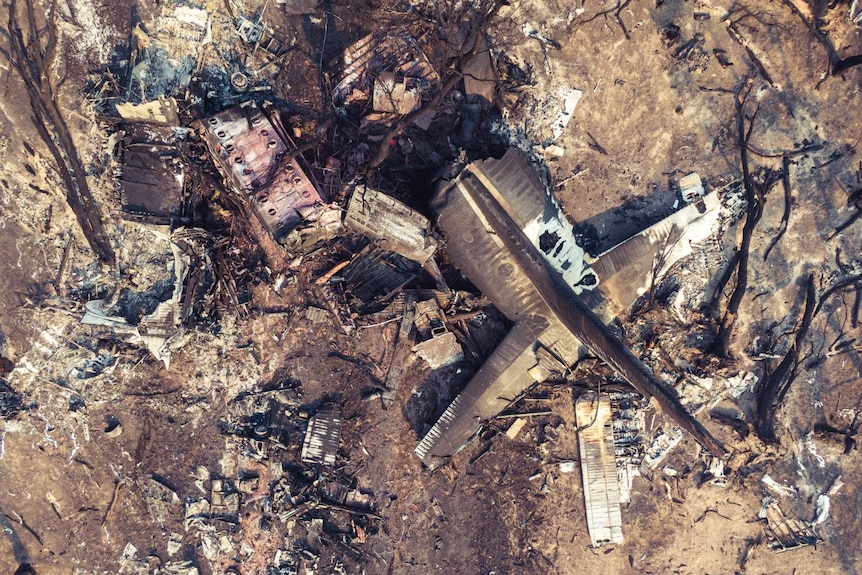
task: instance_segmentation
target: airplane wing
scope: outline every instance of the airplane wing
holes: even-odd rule
[[[713,192],[704,197],[701,210],[697,204],[690,204],[599,255],[591,267],[601,280],[599,290],[604,297],[604,303],[610,316],[616,316],[631,306],[639,296],[649,290],[654,279],[659,280],[675,262],[691,252],[687,241],[700,241],[705,233],[709,232],[712,223],[718,214],[719,202],[717,194]],[[696,227],[689,226],[700,219]]]
[[[483,424],[491,420],[502,411],[519,395],[536,381],[530,371],[538,362],[535,351],[538,345],[536,331],[548,324],[540,318],[520,322],[514,326],[462,391],[449,406],[434,425],[426,434],[414,451],[427,467],[434,469],[460,450],[480,429]]]

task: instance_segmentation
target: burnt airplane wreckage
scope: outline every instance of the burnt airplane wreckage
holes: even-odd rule
[[[501,158],[458,162],[438,184],[429,206],[436,222],[368,183],[354,180],[342,191],[343,207],[325,192],[282,122],[278,106],[252,90],[243,72],[226,73],[218,91],[200,59],[201,44],[211,41],[212,25],[205,10],[177,6],[165,9],[165,30],[152,34],[136,26],[125,100],[114,102],[119,188],[123,217],[166,239],[173,258],[173,272],[165,282],[168,288],[139,318],[123,314],[123,293],[89,303],[83,322],[112,329],[118,335],[143,342],[166,366],[196,320],[212,318],[213,292],[219,292],[241,316],[249,311],[248,271],[234,267],[229,253],[257,250],[263,242],[287,248],[276,255],[303,253],[320,242],[340,243],[349,233],[364,238],[349,245],[356,250],[315,281],[344,332],[352,333],[357,316],[369,316],[399,307],[405,311],[401,333],[415,329],[422,340],[410,349],[435,369],[465,363],[465,352],[442,311],[472,299],[448,287],[435,257],[440,250],[514,326],[420,440],[414,454],[433,471],[465,447],[474,436],[532,386],[571,369],[587,352],[601,359],[642,396],[652,399],[674,423],[691,434],[715,459],[727,456],[722,445],[688,412],[675,393],[626,347],[605,321],[633,302],[642,279],[625,274],[649,272],[630,263],[647,259],[664,246],[677,240],[687,225],[718,206],[715,192],[701,198],[703,187],[686,186],[688,206],[593,260],[578,243],[577,234],[525,153],[510,147]],[[333,91],[336,105],[356,108],[371,101],[371,111],[363,120],[376,127],[427,105],[442,82],[415,40],[402,34],[382,40],[374,35],[363,38],[345,51],[343,74]],[[613,400],[604,395],[577,404],[579,423],[595,403],[600,418],[584,428],[581,445],[590,532],[594,545],[621,541],[620,496],[614,471],[615,433],[610,422]],[[319,410],[306,425],[301,461],[310,466],[332,467],[338,458],[341,416],[335,407]],[[229,197],[238,231],[228,239],[202,227],[194,179],[214,166],[219,192]],[[295,471],[296,484],[277,513],[285,521],[327,504],[370,513],[370,504],[322,491],[305,471]],[[463,115],[460,140],[470,140],[480,107],[477,101],[452,103]],[[229,431],[252,441],[276,442],[261,419]],[[257,24],[244,17],[237,24],[247,42],[257,42]],[[423,270],[436,290],[404,290]],[[572,90],[561,129],[571,116],[580,93]],[[186,519],[210,518],[216,514],[190,507]],[[418,129],[427,130],[435,118],[432,112],[415,121]],[[327,311],[310,306],[305,316],[313,323]],[[153,75],[166,62],[171,64],[165,78]],[[387,387],[381,399],[393,402],[396,394]],[[477,94],[487,89],[487,83],[471,89]]]
[[[567,222],[556,204],[546,195],[536,173],[524,155],[512,149],[500,160],[491,159],[469,164],[452,180],[441,183],[431,205],[438,215],[438,224],[448,237],[447,252],[454,262],[515,325],[513,329],[419,444],[415,452],[429,468],[434,468],[459,451],[482,425],[502,411],[529,386],[543,379],[543,373],[537,369],[537,349],[544,349],[567,367],[578,361],[582,345],[605,362],[641,394],[655,399],[659,407],[715,457],[726,457],[724,447],[681,405],[674,391],[639,360],[579,297],[582,284],[596,285],[596,278],[583,260],[583,250],[573,249],[574,236],[558,234]]]
[[[628,275],[623,282],[614,282],[614,272],[603,276],[610,289],[600,283],[594,268],[609,272],[646,271],[633,263],[652,262],[657,254],[680,240],[689,224],[719,208],[715,193],[702,198],[703,190],[689,197],[694,202],[601,255],[592,267],[559,205],[545,189],[529,158],[512,148],[502,158],[477,161],[459,167],[454,177],[440,182],[431,203],[449,258],[514,325],[509,332],[417,445],[415,453],[432,471],[465,447],[470,440],[534,386],[550,378],[555,371],[566,373],[588,352],[602,360],[643,397],[650,399],[679,427],[689,432],[716,461],[718,475],[728,452],[684,407],[675,390],[656,376],[598,316],[611,317],[617,309],[628,307],[637,297],[637,286],[645,281]],[[633,463],[640,460],[651,469],[681,437],[682,431],[671,429],[665,443],[640,457],[640,426],[625,418],[613,418],[608,394],[591,394],[589,402],[584,395],[576,403],[583,485],[589,533],[594,546],[623,541],[620,503],[628,497]],[[582,297],[589,296],[593,310]]]
[[[209,374],[202,358],[218,357],[219,385],[236,389],[207,440],[225,441],[224,459],[193,474],[199,493],[154,474],[135,480],[156,523],[179,517],[187,535],[170,533],[167,556],[195,547],[211,564],[207,572],[265,571],[275,573],[359,572],[380,550],[376,533],[392,527],[384,512],[407,483],[414,497],[443,478],[416,476],[383,487],[358,469],[377,456],[376,470],[391,470],[390,452],[378,453],[358,419],[384,417],[387,430],[403,428],[397,409],[417,435],[406,438],[416,457],[408,465],[458,474],[500,444],[487,440],[497,430],[514,440],[522,430],[537,440],[523,450],[530,460],[554,466],[542,491],[561,474],[580,471],[590,545],[622,544],[624,510],[636,474],[677,476],[675,469],[657,466],[688,432],[703,449],[694,472],[695,482],[722,486],[725,449],[694,416],[720,413],[715,404],[728,390],[691,392],[690,382],[731,378],[679,372],[706,363],[662,356],[661,344],[644,332],[643,360],[618,335],[612,323],[653,288],[674,263],[668,246],[689,246],[686,229],[723,235],[716,214],[742,195],[713,190],[695,173],[667,188],[684,206],[657,201],[664,219],[602,251],[586,254],[587,241],[558,205],[535,152],[545,156],[549,168],[568,151],[552,143],[563,134],[582,93],[561,83],[547,91],[560,106],[537,121],[553,139],[513,134],[496,105],[515,82],[532,83],[531,73],[479,39],[468,49],[437,70],[425,53],[439,38],[398,29],[361,36],[327,64],[326,36],[307,74],[321,73],[324,111],[303,107],[316,86],[281,64],[306,51],[265,24],[263,13],[226,15],[214,4],[165,0],[153,25],[134,22],[129,49],[93,93],[96,111],[113,130],[108,147],[114,197],[109,240],[118,249],[115,287],[79,288],[88,347],[29,364],[34,374],[61,385],[111,374],[126,341],[141,344],[158,361]],[[761,512],[773,550],[817,543],[816,524],[829,513],[826,493],[815,522],[797,520],[786,503],[764,497]],[[548,406],[567,396],[572,387],[576,442],[560,442],[566,461],[554,460],[545,440],[569,425]],[[0,416],[26,407],[21,397],[0,378]],[[149,572],[136,550],[130,542],[123,552],[121,572]],[[308,352],[323,375],[290,368],[294,353]],[[186,551],[163,572],[199,573]],[[699,272],[690,259],[666,275],[669,284]],[[255,552],[256,567],[245,564],[248,539],[271,540]],[[740,393],[753,392],[757,377],[750,373],[738,375]],[[742,403],[726,417],[749,432]],[[627,231],[646,216],[623,205]],[[699,304],[688,300],[675,309],[664,300],[656,304],[683,315]],[[79,385],[68,409],[76,410],[90,399]],[[183,400],[199,383],[197,374],[180,384]],[[143,377],[160,395],[158,365]],[[780,396],[783,383],[779,372],[765,381]],[[63,279],[68,243],[56,282],[59,291],[69,289]],[[350,363],[350,372],[325,368],[327,360]],[[253,375],[274,368],[280,372],[266,384]],[[104,433],[116,440],[123,427],[112,420]],[[349,39],[340,30],[329,38],[329,49]],[[651,356],[658,365],[675,366],[660,374],[646,366]],[[544,43],[541,32],[525,25],[524,35]],[[363,337],[363,333],[382,334],[387,346]],[[313,17],[302,23],[307,40],[313,32]],[[117,482],[103,527],[121,489]],[[797,348],[781,365],[800,362]],[[692,297],[678,286],[675,303]],[[719,248],[697,252],[708,262]],[[493,463],[466,473],[495,472]],[[767,484],[763,482],[779,498],[785,486]],[[432,497],[438,524],[446,519]],[[651,408],[663,413],[646,426]],[[82,183],[84,170],[68,169]],[[861,208],[856,190],[848,201]],[[159,409],[180,404],[166,398]],[[519,486],[520,495],[539,495]]]

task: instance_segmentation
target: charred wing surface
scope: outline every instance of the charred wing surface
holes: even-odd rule
[[[285,235],[300,224],[303,219],[311,219],[323,201],[319,193],[295,159],[279,168],[280,160],[293,147],[260,109],[251,101],[211,117],[203,122],[203,137],[218,168],[237,193],[250,204],[266,229],[277,239]]]
[[[509,318],[518,322],[418,445],[415,452],[429,468],[435,468],[461,449],[486,421],[490,420],[507,406],[512,399],[536,381],[528,371],[538,363],[534,352],[541,334],[547,330],[549,310],[518,263],[502,243],[489,223],[478,216],[470,195],[462,190],[466,183],[460,182],[454,186],[440,191],[433,201],[432,208],[438,213],[440,224],[449,238],[447,253],[459,267],[488,298]],[[477,184],[474,177],[469,183]]]
[[[724,447],[680,405],[674,392],[654,375],[600,320],[574,292],[558,273],[552,270],[515,222],[496,198],[508,198],[507,189],[496,186],[487,178],[478,179],[474,167],[462,172],[452,184],[439,190],[431,205],[439,216],[439,224],[448,239],[447,250],[453,261],[508,318],[515,322],[530,318],[544,318],[550,328],[547,333],[558,332],[560,327],[582,342],[597,356],[609,365],[643,395],[655,398],[664,411],[691,434],[712,454],[721,457],[725,455]],[[484,420],[496,415],[485,411],[491,405],[471,406],[469,398],[478,396],[473,379],[441,419],[418,446],[416,452],[431,468],[440,462],[436,458],[454,455],[451,444],[465,433],[463,420],[452,413],[474,412],[474,434]],[[476,386],[492,390],[499,387],[501,392],[492,395],[503,397],[514,397],[501,391],[508,384],[502,377],[493,382],[476,381]],[[567,360],[577,354],[572,350],[562,356]],[[492,194],[489,185],[496,188]]]
[[[482,425],[502,411],[525,389],[535,382],[529,370],[537,364],[535,352],[537,337],[542,328],[541,317],[535,320],[520,322],[506,336],[460,394],[453,401],[423,438],[415,450],[416,455],[430,468],[434,469],[460,450],[478,432]]]
[[[535,247],[541,252],[546,263],[577,293],[595,288],[598,281],[595,274],[585,260],[585,252],[576,241],[574,228],[564,214],[561,207],[554,197],[548,194],[542,181],[527,157],[516,149],[510,148],[500,160],[490,159],[473,163],[466,167],[482,184]]]
[[[664,219],[599,255],[597,261],[592,264],[593,269],[602,282],[600,291],[605,294],[611,312],[616,316],[632,305],[639,296],[641,288],[649,288],[652,275],[659,276],[662,269],[666,270],[673,262],[664,260],[665,256],[671,253],[675,244],[684,238],[688,226],[718,210],[720,205],[717,193],[713,192],[702,199],[703,214],[697,204],[690,204]]]
[[[607,543],[622,544],[623,540],[619,485],[617,477],[613,431],[611,419],[611,404],[608,397],[595,394],[578,397],[576,404],[576,414],[587,523],[592,545],[597,546]]]

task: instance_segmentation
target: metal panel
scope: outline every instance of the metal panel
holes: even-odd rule
[[[276,238],[283,236],[300,223],[302,219],[311,216],[324,201],[296,160],[281,163],[282,157],[294,148],[252,101],[210,117],[203,122],[203,136],[219,170],[241,196],[248,200],[256,214],[268,231]]]
[[[579,360],[589,355],[588,349],[569,331],[564,328],[560,323],[555,321],[550,323],[548,328],[539,338],[540,344],[561,362],[557,367],[559,371],[565,372],[567,368],[573,365]]]
[[[447,236],[446,252],[459,269],[495,304],[506,317],[513,321],[539,314],[547,315],[548,310],[541,300],[534,286],[517,261],[505,247],[494,228],[482,216],[472,197],[485,187],[474,177],[460,177],[454,185],[439,192],[432,200],[432,207],[439,215],[438,224]]]
[[[301,454],[302,461],[306,463],[329,465],[334,465],[336,461],[337,450],[340,442],[340,432],[342,421],[340,413],[333,409],[320,409],[311,419],[305,437]]]
[[[621,544],[623,540],[619,485],[617,479],[611,411],[611,405],[607,395],[589,394],[578,398],[576,402],[576,416],[587,522],[589,534],[593,545],[598,546],[608,543]]]
[[[171,128],[139,123],[124,125],[125,133],[121,147],[122,155],[121,194],[122,208],[126,219],[140,220],[150,224],[163,225],[180,223],[183,213],[184,167],[180,159],[182,145]]]
[[[123,173],[121,178],[123,211],[157,223],[170,223],[171,219],[180,217],[183,186],[183,176],[182,167],[177,163],[169,163],[162,159],[164,152],[163,147],[143,145],[135,145],[126,149],[124,153]]]
[[[437,249],[437,241],[428,234],[429,221],[426,217],[399,201],[381,192],[362,186],[357,186],[351,198],[344,222],[346,226],[373,239],[383,240],[380,246],[424,265]]]

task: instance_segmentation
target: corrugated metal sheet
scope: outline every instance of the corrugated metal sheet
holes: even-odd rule
[[[322,197],[295,159],[280,166],[281,158],[295,148],[253,102],[247,102],[202,121],[204,139],[221,173],[230,183],[236,192],[246,199],[266,229],[276,238],[283,236],[297,226],[302,220],[312,218],[323,203]]]
[[[340,432],[342,421],[340,412],[332,408],[320,409],[310,420],[304,440],[301,455],[302,461],[306,463],[326,465],[334,465],[336,461],[337,450],[340,442]]]
[[[351,197],[344,223],[348,227],[373,239],[381,240],[380,247],[393,251],[423,265],[436,252],[437,242],[429,233],[430,222],[426,217],[399,201],[381,192],[362,186],[357,186]]]
[[[590,394],[578,398],[575,404],[582,475],[588,529],[593,546],[598,546],[609,543],[622,544],[623,540],[619,485],[617,479],[610,400],[606,395]]]

